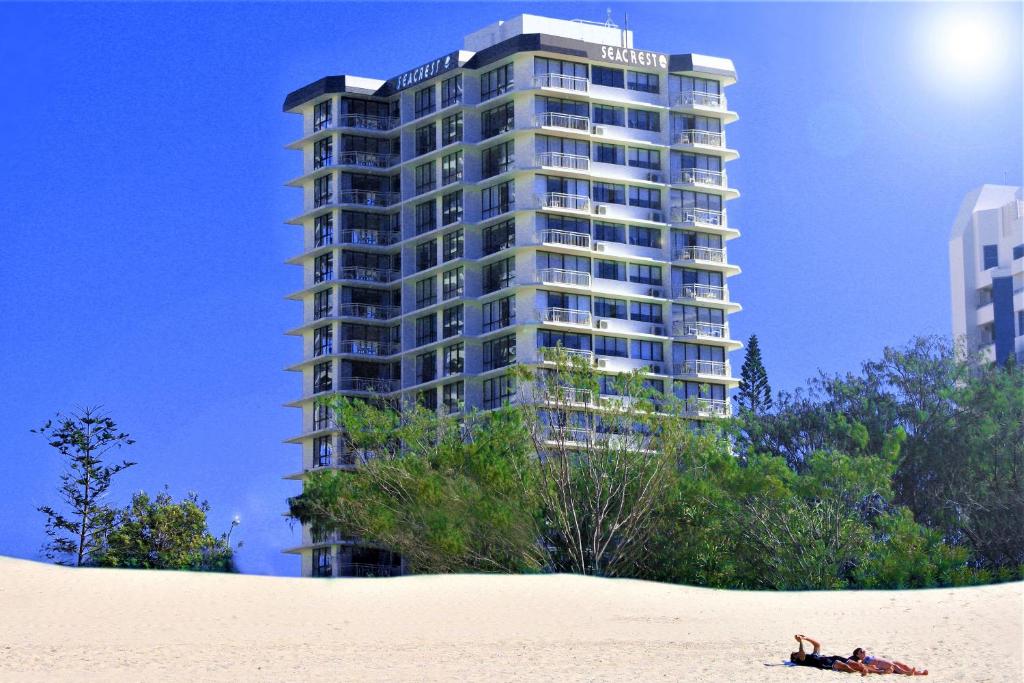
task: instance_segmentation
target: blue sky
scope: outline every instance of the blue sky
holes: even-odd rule
[[[298,211],[300,194],[282,184],[300,171],[300,157],[282,146],[299,135],[300,119],[280,112],[286,93],[324,75],[347,73],[386,78],[461,46],[461,35],[526,11],[564,18],[603,19],[608,3],[474,4],[0,5],[0,227],[4,248],[0,279],[0,423],[4,469],[0,499],[0,554],[38,558],[44,523],[35,506],[54,502],[60,459],[30,430],[58,411],[101,403],[138,442],[126,453],[140,464],[117,479],[112,499],[123,504],[134,490],[169,486],[176,497],[193,488],[212,502],[214,530],[226,529],[233,514],[242,516],[240,565],[246,572],[296,574],[297,561],[278,552],[296,538],[281,514],[297,486],[279,476],[298,467],[298,447],[280,443],[299,429],[299,412],[281,406],[299,393],[299,377],[281,370],[300,356],[299,341],[282,333],[299,319],[299,305],[282,297],[299,286],[300,271],[282,262],[300,250],[299,230],[281,222]],[[733,58],[741,80],[728,94],[741,119],[728,130],[741,159],[729,165],[730,180],[744,195],[730,205],[730,220],[744,235],[730,246],[730,259],[744,268],[730,288],[745,310],[732,319],[735,337],[758,333],[773,387],[792,388],[819,370],[843,371],[916,334],[950,334],[946,238],[960,201],[969,190],[985,182],[1022,184],[1021,5],[875,4],[615,4],[611,5],[617,21],[627,11],[637,47],[664,52],[696,52]],[[994,27],[979,47],[993,51],[985,68],[964,74],[950,51],[933,47],[944,26],[966,13]]]

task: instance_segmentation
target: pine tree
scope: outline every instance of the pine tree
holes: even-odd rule
[[[771,410],[773,406],[772,394],[768,379],[767,372],[763,364],[758,340],[756,335],[752,335],[748,341],[745,359],[741,369],[741,377],[736,398],[739,407],[759,415]]]
[[[136,463],[126,461],[112,465],[104,465],[103,456],[112,449],[135,443],[127,434],[120,432],[112,419],[100,413],[98,408],[86,408],[67,416],[58,414],[55,421],[48,421],[41,429],[31,431],[44,435],[48,441],[68,462],[68,468],[61,476],[60,496],[71,512],[65,514],[50,506],[42,506],[37,509],[47,516],[46,533],[50,540],[44,547],[46,556],[60,564],[79,566],[90,564],[94,553],[102,546],[105,537],[115,524],[116,511],[103,503],[113,476]]]

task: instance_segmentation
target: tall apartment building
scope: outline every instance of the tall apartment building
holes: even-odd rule
[[[288,95],[283,110],[303,116],[303,135],[288,147],[303,152],[303,174],[289,183],[303,190],[303,211],[288,222],[303,228],[304,250],[289,262],[303,268],[304,286],[289,297],[303,303],[303,323],[289,332],[303,339],[303,359],[290,368],[302,375],[302,429],[291,441],[302,446],[302,470],[294,479],[317,467],[354,468],[362,456],[345,450],[329,411],[315,401],[330,394],[390,397],[448,411],[495,408],[514,396],[510,364],[544,364],[543,348],[561,346],[590,360],[606,377],[640,368],[656,390],[680,395],[693,419],[729,414],[728,390],[736,385],[728,358],[741,344],[730,337],[728,316],[742,308],[729,297],[728,278],[741,270],[727,259],[726,243],[740,234],[729,222],[725,202],[740,195],[728,182],[725,165],[739,154],[728,146],[725,126],[739,118],[728,107],[723,90],[737,80],[731,60],[692,54],[665,54],[633,48],[632,33],[613,26],[522,15],[466,36],[463,48],[431,59],[386,81],[346,75],[323,78]],[[306,530],[300,548],[304,575],[355,575],[400,572],[398,560],[385,551],[336,536],[312,538]]]
[[[953,336],[965,341],[969,352],[981,351],[989,360],[1004,363],[1014,355],[1019,362],[1024,362],[1024,204],[1020,187],[985,185],[968,194],[962,204],[954,223],[949,245]]]

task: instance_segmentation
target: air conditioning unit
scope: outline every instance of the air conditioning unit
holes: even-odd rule
[[[595,213],[598,215],[607,215],[607,207],[602,204],[595,204]]]
[[[655,325],[650,328],[650,334],[660,336],[664,336],[664,328],[661,326]]]
[[[593,130],[593,134],[598,135],[602,135],[600,136],[606,135],[606,127],[594,125]]]
[[[648,296],[659,298],[662,298],[662,290],[659,288],[650,288],[648,291]]]
[[[604,368],[607,367],[607,362],[606,360],[602,358],[598,358],[596,361],[596,367],[600,368]]]
[[[600,319],[595,321],[595,328],[603,330],[608,329],[608,321],[606,320]]]
[[[599,252],[605,252],[606,246],[604,243],[600,242],[594,242],[593,247],[594,251]]]

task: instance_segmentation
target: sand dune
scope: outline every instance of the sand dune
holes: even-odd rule
[[[546,680],[832,681],[845,674],[777,666],[793,644],[792,633],[804,632],[821,638],[827,651],[846,653],[858,645],[930,668],[934,681],[1022,681],[1024,584],[908,592],[791,593],[787,594],[724,591],[572,576],[438,576],[353,580],[327,580],[64,568],[0,557],[0,680],[310,680],[327,675],[338,681],[409,680]]]

